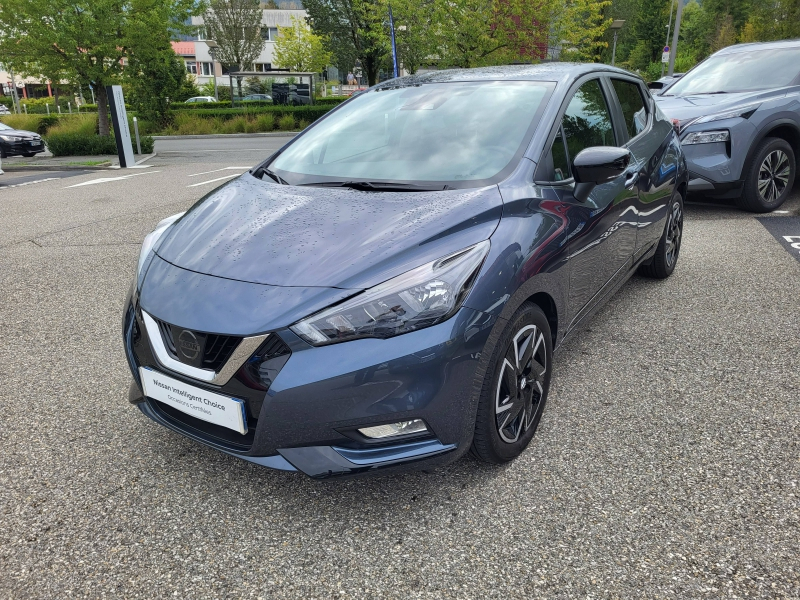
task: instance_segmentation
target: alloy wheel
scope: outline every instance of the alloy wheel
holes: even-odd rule
[[[781,196],[787,187],[789,180],[791,167],[789,158],[785,152],[779,149],[771,152],[765,157],[759,169],[758,180],[758,190],[761,197],[766,203],[771,204],[775,203]]]
[[[495,410],[497,430],[501,439],[507,443],[514,443],[531,427],[544,393],[544,386],[547,369],[547,352],[543,334],[539,328],[534,325],[529,325],[522,328],[514,337],[507,350],[502,363],[496,391]]]
[[[683,216],[680,202],[675,202],[673,205],[669,223],[667,228],[666,247],[665,257],[667,266],[671,268],[676,262],[680,248],[682,233]]]

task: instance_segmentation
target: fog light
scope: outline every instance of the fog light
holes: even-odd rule
[[[427,427],[421,419],[413,419],[415,420],[404,421],[383,425],[361,428],[358,431],[365,436],[370,438],[379,439],[420,433],[428,431]]]

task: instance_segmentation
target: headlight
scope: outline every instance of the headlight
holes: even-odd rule
[[[434,325],[447,319],[457,311],[471,286],[477,271],[489,251],[490,244],[487,240],[407,272],[361,293],[342,304],[326,309],[291,326],[291,330],[314,346],[366,337],[386,338]]]
[[[2,135],[0,135],[0,139],[1,138],[6,141],[11,142],[17,141],[18,138],[14,136]]]
[[[140,253],[137,269],[137,278],[141,275],[141,271],[150,252],[154,250],[156,244],[168,227],[185,214],[185,211],[167,218],[158,223],[154,231],[153,231],[145,237]]]
[[[682,145],[687,145],[720,142],[727,142],[730,138],[729,130],[716,130],[714,131],[705,131],[689,133],[681,142]]]
[[[755,112],[760,105],[760,103],[756,103],[743,106],[727,111],[701,117],[694,121],[695,124],[704,123],[739,117],[747,119]]]

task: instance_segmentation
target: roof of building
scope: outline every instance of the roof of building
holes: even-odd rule
[[[174,51],[180,56],[195,56],[195,43],[192,41],[172,41],[171,43]]]

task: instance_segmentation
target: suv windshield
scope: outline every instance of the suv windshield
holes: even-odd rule
[[[775,88],[789,85],[797,78],[800,71],[800,47],[763,50],[752,50],[710,57],[666,90],[665,96],[682,96],[696,94],[741,92]]]
[[[555,84],[547,82],[506,81],[483,81],[427,84],[370,91],[355,98],[332,113],[289,146],[268,166],[288,183],[297,185],[360,181],[405,183],[434,182],[454,187],[484,184],[513,168],[533,133],[539,112],[543,109]]]

